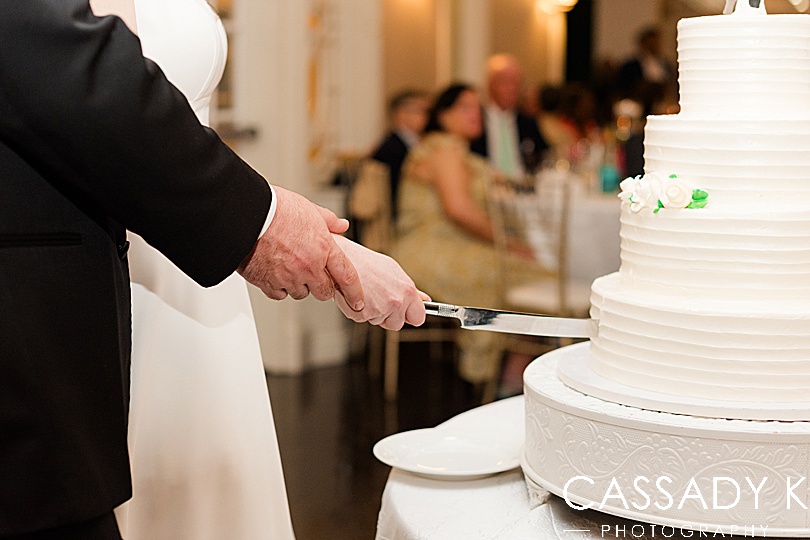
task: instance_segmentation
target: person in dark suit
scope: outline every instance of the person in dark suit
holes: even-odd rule
[[[396,94],[390,101],[388,110],[391,120],[391,129],[372,153],[371,158],[386,165],[389,171],[392,217],[396,219],[397,211],[397,195],[402,166],[408,154],[409,149],[419,141],[428,119],[428,110],[429,106],[427,94],[417,90],[406,90]]]
[[[94,17],[86,0],[8,0],[0,5],[0,260],[0,539],[120,539],[112,510],[131,496],[126,436],[129,383],[130,305],[125,228],[138,233],[202,286],[214,285],[235,271],[273,298],[314,296],[323,300],[333,298],[347,316],[394,328],[406,321],[420,324],[425,317],[420,295],[408,278],[391,260],[332,235],[346,230],[347,223],[295,193],[271,186],[198,121],[183,95],[168,82],[155,64],[142,58],[139,42],[118,17]]]
[[[651,96],[655,94],[655,88],[660,93],[672,92],[676,84],[676,72],[674,66],[661,52],[661,38],[660,31],[654,27],[641,29],[636,38],[637,51],[634,56],[626,60],[619,68],[616,79],[617,93],[620,99],[626,98],[633,99],[641,103],[648,110],[652,107]]]
[[[518,106],[521,94],[522,76],[521,66],[516,58],[510,55],[500,54],[490,57],[487,66],[487,86],[489,97],[489,103],[485,108],[483,134],[470,145],[472,151],[488,159],[495,169],[508,178],[518,178],[536,171],[540,166],[545,152],[549,146],[541,134],[536,119],[520,112]]]

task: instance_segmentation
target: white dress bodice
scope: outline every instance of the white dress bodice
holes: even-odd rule
[[[293,534],[259,343],[246,283],[235,273],[213,288],[202,288],[138,236],[130,233],[131,247],[129,255],[132,290],[132,385],[129,430],[129,445],[132,468],[133,498],[116,512],[124,539],[131,540],[292,540]],[[184,95],[202,123],[208,124],[212,95],[223,73],[227,52],[226,34],[216,13],[202,0],[134,0],[138,33],[144,56],[155,62],[169,79]]]
[[[205,125],[209,124],[209,114],[212,96],[223,74],[227,58],[227,39],[221,20],[205,2],[200,0],[136,0],[136,19],[143,54],[160,66],[167,78],[184,94],[200,120]]]

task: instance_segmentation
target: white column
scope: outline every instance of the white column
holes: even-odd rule
[[[454,9],[455,16],[454,69],[454,77],[459,80],[483,87],[485,79],[485,69],[487,58],[491,54],[490,34],[491,30],[490,9],[490,0],[455,0]]]
[[[231,36],[233,83],[233,121],[240,126],[254,126],[260,134],[255,140],[240,142],[237,152],[273,184],[299,192],[340,212],[333,195],[319,189],[315,173],[324,157],[313,160],[311,152],[318,143],[322,152],[334,152],[336,135],[342,122],[362,114],[359,109],[370,104],[371,97],[354,103],[355,110],[337,113],[336,103],[350,103],[352,89],[359,89],[363,81],[355,81],[353,86],[346,86],[334,73],[343,73],[336,60],[343,58],[346,66],[351,55],[329,49],[341,43],[359,48],[359,38],[329,41],[335,34],[325,33],[326,43],[317,43],[312,23],[313,7],[324,8],[318,13],[335,15],[335,0],[282,0],[235,0]],[[298,302],[290,299],[278,302],[267,299],[259,290],[251,287],[251,295],[266,370],[276,373],[298,373],[309,367],[333,364],[346,359],[348,340],[347,326],[333,302],[321,303],[311,298]],[[364,128],[374,113],[366,112],[367,119],[358,121],[345,132],[360,137],[349,144],[355,144],[373,128]],[[318,115],[313,115],[310,100],[317,99]],[[335,24],[335,19],[324,16],[322,24]],[[346,78],[351,78],[351,69],[347,67]],[[380,92],[372,87],[368,92]],[[315,46],[326,46],[326,51]]]
[[[450,83],[453,75],[452,65],[453,59],[453,9],[452,0],[435,0],[436,42],[436,86],[440,88]]]
[[[377,0],[341,0],[338,4],[337,37],[337,78],[335,91],[337,95],[337,150],[342,153],[366,153],[379,138],[384,126],[382,11],[382,4]]]
[[[565,82],[565,69],[566,53],[567,31],[566,14],[561,12],[546,15],[547,28],[546,26],[547,46],[546,82],[553,84],[561,84]]]
[[[233,118],[236,125],[256,127],[259,135],[255,140],[240,142],[237,152],[273,184],[305,193],[309,190],[307,152],[308,139],[306,97],[308,43],[307,38],[307,19],[310,3],[306,0],[237,0],[234,4],[232,29],[230,38],[233,97]],[[268,299],[257,289],[251,287],[251,295],[266,369],[275,372],[299,372],[304,365],[303,327],[300,323],[302,305],[291,301],[275,302]]]

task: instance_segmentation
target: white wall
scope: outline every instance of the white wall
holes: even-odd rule
[[[338,25],[338,81],[334,92],[339,104],[337,145],[339,153],[365,153],[375,144],[384,125],[383,66],[382,7],[380,0],[341,0],[338,4],[339,8]]]
[[[634,54],[636,34],[642,28],[660,23],[662,12],[661,0],[594,0],[594,45],[593,56],[595,61],[607,59],[619,62]]]
[[[453,7],[453,13],[455,18],[453,32],[453,78],[476,85],[480,88],[484,88],[485,67],[490,51],[490,0],[455,0]]]

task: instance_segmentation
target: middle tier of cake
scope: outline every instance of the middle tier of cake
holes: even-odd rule
[[[711,301],[757,300],[762,301],[801,301],[810,312],[810,299],[810,210],[788,210],[769,212],[752,208],[747,212],[733,208],[712,206],[701,209],[661,210],[657,214],[647,211],[635,213],[623,207],[621,218],[621,274],[628,288],[640,292],[675,296],[692,300],[701,298]]]

